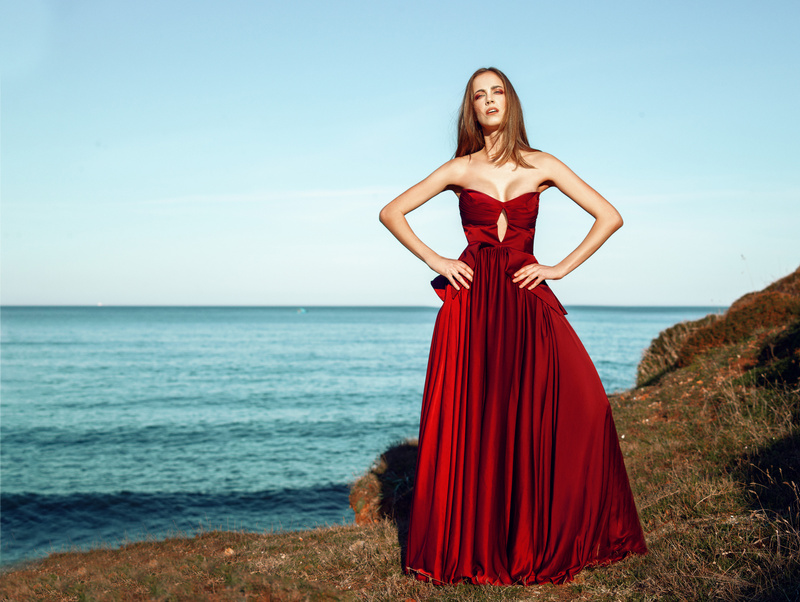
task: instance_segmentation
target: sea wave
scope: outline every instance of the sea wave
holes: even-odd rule
[[[60,551],[122,545],[127,542],[178,535],[190,535],[203,530],[283,531],[309,528],[325,524],[351,523],[353,515],[348,505],[349,487],[345,484],[328,483],[306,488],[288,488],[251,492],[176,492],[148,493],[123,491],[111,494],[85,493],[58,494],[16,493],[0,495],[0,527],[2,531],[0,563],[6,565]]]

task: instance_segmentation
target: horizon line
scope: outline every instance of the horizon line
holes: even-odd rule
[[[112,304],[100,303],[98,304],[0,304],[0,309],[13,308],[92,308],[96,309],[111,308],[166,308],[182,309],[195,308],[199,309],[206,308],[233,309],[237,308],[248,309],[287,308],[293,309],[304,308],[414,308],[437,309],[442,305],[382,304],[365,305],[361,304],[307,304],[279,304],[245,305],[217,304],[206,305],[168,304]],[[565,307],[620,308],[656,308],[660,309],[707,308],[717,309],[730,307],[730,304],[726,305],[690,304],[682,305],[619,304],[578,304],[565,304]]]

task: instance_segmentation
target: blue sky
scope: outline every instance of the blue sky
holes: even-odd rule
[[[149,2],[2,0],[0,7],[0,167],[2,275],[0,297],[4,304],[303,305],[439,304],[428,283],[436,275],[399,244],[377,221],[378,210],[453,155],[457,108],[468,76],[479,66],[503,68],[521,95],[531,144],[559,157],[618,208],[626,223],[593,258],[553,287],[564,304],[724,305],[794,270],[800,263],[800,161],[797,101],[800,96],[800,2],[781,2],[436,2]],[[582,240],[592,219],[555,189],[542,194],[535,251],[541,263],[557,263]],[[418,234],[441,255],[457,257],[465,244],[454,194],[444,192],[408,217]]]

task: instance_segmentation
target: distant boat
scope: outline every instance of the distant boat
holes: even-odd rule
[[[304,308],[298,308],[297,311],[298,314],[303,314],[307,313],[307,310]]]

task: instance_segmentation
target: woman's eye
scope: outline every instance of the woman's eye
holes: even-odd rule
[[[501,89],[497,89],[499,90],[495,90],[495,93],[500,94],[504,94],[504,91]]]
[[[476,99],[474,100],[477,100],[483,97],[483,94],[476,94],[474,98]]]

